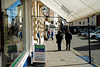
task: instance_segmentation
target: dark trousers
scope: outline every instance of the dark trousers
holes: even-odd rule
[[[66,51],[67,49],[70,50],[70,45],[71,41],[70,40],[66,40]]]
[[[53,36],[51,36],[51,37],[53,41]]]
[[[61,41],[59,41],[58,44],[58,49],[60,52],[61,48]]]

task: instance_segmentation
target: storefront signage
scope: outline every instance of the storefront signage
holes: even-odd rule
[[[44,62],[45,60],[45,45],[35,45],[35,50],[33,56],[34,54],[34,62]]]

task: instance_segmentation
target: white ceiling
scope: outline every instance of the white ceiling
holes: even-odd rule
[[[95,14],[100,12],[100,0],[39,0],[52,10],[59,15],[64,18],[68,20],[68,22],[69,22],[81,19],[86,17],[91,16]]]

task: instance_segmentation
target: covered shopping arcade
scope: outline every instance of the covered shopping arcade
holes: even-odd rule
[[[19,51],[17,58],[16,60],[15,58],[13,63],[11,63],[11,67],[16,66],[20,66],[20,65],[22,66],[26,64],[28,60],[27,61],[28,57],[32,57],[31,53],[34,52],[33,48],[31,47],[34,47],[34,43],[38,43],[39,39],[37,37],[37,32],[40,32],[42,45],[44,42],[44,36],[46,32],[45,30],[46,26],[44,22],[49,20],[45,16],[44,18],[45,14],[41,12],[41,7],[45,5],[46,6],[53,11],[58,15],[63,18],[66,19],[67,23],[68,23],[83,19],[88,19],[87,24],[88,22],[88,31],[90,31],[89,18],[89,17],[96,16],[100,14],[100,6],[99,8],[100,4],[99,5],[100,1],[100,0],[90,0],[92,1],[88,0],[8,0],[10,1],[5,0],[1,0],[1,5],[2,5],[0,14],[2,19],[1,18],[0,24],[1,22],[0,31],[0,45],[1,53],[4,52],[4,53],[8,58],[9,54],[6,53],[6,48],[4,47],[7,47],[10,41],[8,41],[6,37],[8,36],[8,34],[6,35],[7,32],[9,28],[10,30],[11,24],[13,27],[13,21],[12,23],[13,19],[12,21],[13,16],[15,16],[14,19],[15,19],[14,22],[16,26],[16,24],[20,27],[18,27],[21,33],[21,30],[24,35],[22,35],[22,40],[21,37],[17,38],[19,41],[14,42],[14,44],[19,42],[25,44],[23,45],[22,46],[23,50],[18,49]],[[11,9],[7,11],[8,8],[16,2],[17,1],[21,3],[14,8],[11,8]],[[91,57],[91,52],[90,43],[90,39],[88,40],[89,42],[89,53],[90,59]],[[11,33],[13,34],[12,38],[16,38],[15,35],[16,34]],[[6,20],[10,17],[12,19],[9,21]],[[13,39],[10,40],[12,41],[11,43],[13,44]],[[7,13],[7,12],[10,12],[8,16]],[[90,60],[89,64],[90,62],[91,64],[91,59]],[[15,12],[16,16],[14,15]],[[5,60],[4,58],[3,63]],[[3,16],[2,14],[3,11]],[[10,13],[13,12],[14,12],[14,13]],[[2,50],[3,47],[3,52]],[[3,22],[2,20],[3,18]],[[18,21],[18,25],[17,23]],[[4,32],[5,30],[6,32]],[[2,56],[4,56],[3,54]],[[14,10],[11,10],[12,9]],[[3,26],[4,25],[6,26]],[[8,38],[9,40],[9,37]],[[14,54],[13,55],[14,57]]]

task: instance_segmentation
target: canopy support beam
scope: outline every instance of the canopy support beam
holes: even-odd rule
[[[87,18],[88,20],[88,37],[89,49],[89,64],[91,64],[91,50],[90,39],[90,22],[89,18]]]

